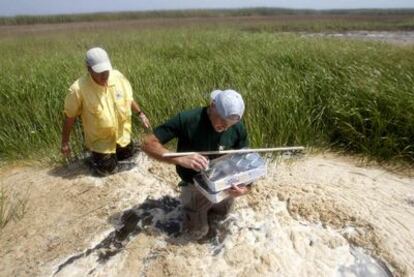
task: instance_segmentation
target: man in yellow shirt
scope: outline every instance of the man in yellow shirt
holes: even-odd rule
[[[113,69],[109,57],[104,49],[96,47],[88,50],[86,54],[86,64],[88,73],[81,77],[72,84],[66,97],[64,107],[65,119],[62,134],[61,152],[67,157],[70,153],[69,138],[72,127],[77,117],[80,116],[82,123],[85,136],[86,146],[92,153],[92,158],[96,172],[101,175],[106,175],[115,172],[117,168],[118,160],[122,160],[133,156],[133,145],[131,139],[131,115],[132,111],[138,113],[141,121],[145,128],[151,127],[149,121],[138,105],[134,100],[131,86],[128,80],[118,71]]]

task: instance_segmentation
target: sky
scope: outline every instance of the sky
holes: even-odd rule
[[[67,14],[74,13],[108,12],[123,11],[173,10],[181,9],[228,8],[255,7],[274,7],[304,9],[347,9],[370,8],[414,8],[414,0],[312,0],[281,0],[277,1],[253,0],[249,1],[245,0],[183,0],[179,1],[163,0],[139,1],[141,0],[0,0],[0,16],[33,15]]]

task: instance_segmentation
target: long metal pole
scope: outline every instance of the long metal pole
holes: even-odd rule
[[[296,146],[292,147],[288,147],[268,148],[244,149],[232,150],[212,151],[190,152],[173,152],[165,153],[161,156],[166,157],[175,157],[191,155],[195,154],[206,155],[228,154],[239,153],[261,152],[265,152],[286,151],[293,151],[304,150],[304,147],[300,146]]]

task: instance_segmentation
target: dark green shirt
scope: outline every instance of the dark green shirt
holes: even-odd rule
[[[162,144],[169,142],[172,138],[177,138],[177,152],[206,151],[210,151],[236,149],[240,149],[248,146],[248,140],[247,133],[243,124],[239,122],[223,132],[216,132],[212,125],[207,113],[207,107],[203,107],[179,113],[163,124],[159,126],[154,130],[154,134]],[[178,174],[183,181],[192,183],[194,175],[198,172],[178,166],[176,168]],[[209,158],[212,159],[217,157],[210,156]]]

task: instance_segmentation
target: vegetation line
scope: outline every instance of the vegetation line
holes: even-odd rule
[[[0,17],[0,25],[17,25],[28,24],[51,23],[85,22],[102,21],[133,20],[156,18],[194,18],[233,17],[256,16],[296,16],[300,17],[307,16],[311,17],[338,16],[364,16],[366,20],[372,19],[378,22],[378,17],[384,17],[383,19],[391,17],[412,17],[414,13],[414,9],[356,9],[319,10],[307,9],[272,8],[260,7],[256,8],[224,9],[199,9],[177,10],[132,11],[116,12],[107,12],[75,14],[45,15],[21,15],[9,17]]]
[[[89,47],[99,45],[108,50],[115,67],[125,74],[132,84],[136,98],[155,126],[180,111],[207,104],[210,91],[219,88],[233,88],[244,96],[246,103],[245,121],[253,147],[277,147],[295,145],[322,147],[333,147],[383,160],[399,160],[414,161],[414,48],[394,46],[378,43],[315,37],[304,37],[299,34],[284,34],[261,31],[249,32],[232,28],[218,28],[211,30],[196,28],[179,28],[168,30],[137,31],[133,30],[110,30],[73,32],[70,37],[59,33],[41,37],[17,37],[0,40],[2,78],[0,78],[0,161],[35,159],[33,160],[55,161],[60,159],[59,148],[61,137],[63,101],[68,88],[85,71],[83,54]],[[80,125],[75,129],[72,148],[75,154],[81,156],[83,151]],[[141,129],[135,129],[136,138],[141,138]]]

